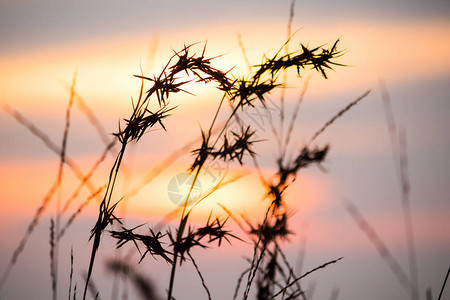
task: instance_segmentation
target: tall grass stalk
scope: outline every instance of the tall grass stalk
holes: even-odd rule
[[[56,250],[56,244],[57,242],[55,238],[55,223],[53,219],[51,219],[50,232],[50,272],[52,291],[52,299],[55,300],[57,299],[57,264],[56,266],[57,260],[55,256],[57,255]]]
[[[74,258],[73,251],[73,247],[71,247],[70,258],[70,268],[69,283],[68,300],[71,300],[72,284],[73,276]],[[75,296],[75,291],[74,293],[74,298]]]
[[[438,297],[438,300],[441,300],[441,298],[443,294],[443,292],[445,288],[446,284],[450,274],[450,265],[448,269],[443,283]]]
[[[76,80],[76,71],[73,76],[72,83],[70,91],[70,96],[68,105],[66,111],[64,131],[62,141],[60,157],[60,161],[58,169],[57,182],[56,213],[54,228],[54,231],[52,231],[52,241],[53,239],[52,248],[52,266],[53,264],[52,273],[52,282],[54,293],[54,300],[56,300],[57,296],[58,270],[59,242],[58,238],[60,231],[61,216],[62,212],[61,210],[62,194],[62,184],[66,153],[68,136],[70,128],[71,122],[71,112],[74,101]]]
[[[362,215],[354,204],[349,201],[346,206],[347,210],[353,218],[359,227],[366,235],[372,243],[374,247],[378,252],[381,258],[383,259],[397,279],[398,281],[412,299],[416,293],[414,284],[410,280],[406,273],[401,266],[397,260],[373,228]]]
[[[380,80],[379,84],[388,127],[392,151],[394,158],[397,173],[401,190],[401,199],[407,249],[408,253],[409,274],[412,284],[412,289],[411,291],[412,299],[417,300],[420,298],[417,261],[414,233],[410,200],[410,186],[408,172],[408,165],[406,143],[406,131],[403,129],[396,129],[399,127],[396,124],[389,94],[385,85],[384,80]]]

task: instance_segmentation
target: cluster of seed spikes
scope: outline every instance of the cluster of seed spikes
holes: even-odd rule
[[[284,166],[282,162],[284,157],[278,160],[278,170],[273,179],[274,183],[265,183],[268,190],[267,195],[269,203],[265,217],[263,221],[255,226],[248,221],[246,221],[249,228],[248,233],[253,241],[254,245],[254,252],[248,269],[243,272],[236,288],[235,295],[235,300],[240,288],[242,277],[248,273],[246,286],[243,299],[247,299],[249,295],[250,289],[254,280],[256,280],[257,294],[257,299],[265,300],[274,298],[278,295],[282,294],[284,299],[297,299],[301,296],[306,300],[306,296],[299,282],[300,277],[295,275],[294,270],[286,258],[279,244],[282,240],[287,240],[289,235],[292,233],[288,226],[288,221],[289,217],[287,208],[283,198],[283,193],[288,187],[290,183],[294,181],[300,169],[305,168],[313,164],[320,164],[325,158],[329,148],[330,147],[326,146],[324,148],[311,150],[307,147],[304,147],[288,166]]]
[[[113,238],[117,239],[117,248],[129,243],[133,243],[141,255],[141,262],[149,252],[153,257],[162,257],[172,268],[167,299],[173,299],[172,294],[176,270],[180,259],[180,264],[188,258],[192,261],[201,279],[209,298],[211,297],[203,278],[189,251],[194,247],[206,248],[210,243],[217,242],[220,247],[222,241],[237,237],[224,229],[227,219],[208,218],[205,226],[196,229],[189,225],[189,215],[192,210],[205,196],[188,209],[187,203],[188,195],[184,204],[178,227],[174,232],[170,229],[163,232],[149,228],[148,232],[144,234],[136,232],[142,225],[128,230],[113,213],[119,202],[113,202],[113,192],[117,177],[128,143],[137,142],[154,126],[158,124],[166,131],[163,121],[176,107],[170,107],[170,95],[181,92],[190,94],[186,87],[191,82],[215,83],[217,89],[223,92],[217,111],[208,131],[202,133],[202,145],[193,151],[194,161],[189,170],[195,175],[191,191],[207,159],[222,159],[226,161],[238,161],[242,166],[245,153],[256,160],[252,146],[256,141],[254,137],[255,131],[242,125],[239,132],[226,133],[227,126],[233,118],[238,119],[237,110],[254,105],[254,101],[258,101],[265,107],[267,94],[283,84],[277,83],[277,74],[289,68],[295,68],[300,76],[300,70],[309,66],[317,70],[325,77],[325,69],[331,69],[330,65],[338,65],[332,60],[341,55],[336,42],[330,49],[318,48],[310,49],[300,44],[301,51],[283,55],[279,55],[285,44],[273,58],[265,58],[262,64],[252,67],[256,70],[251,76],[234,79],[228,76],[229,71],[223,72],[211,66],[212,58],[205,58],[206,43],[200,55],[190,53],[194,45],[186,46],[172,56],[158,76],[149,77],[142,75],[135,75],[142,80],[139,97],[129,118],[123,120],[124,124],[115,135],[122,146],[111,170],[105,194],[100,206],[98,220],[92,231],[93,245],[83,300],[85,297],[102,235],[109,225],[116,223],[120,224],[120,230],[109,231]],[[285,239],[290,232],[286,225],[288,217],[282,197],[283,191],[288,185],[289,178],[294,178],[299,169],[324,161],[328,148],[311,150],[306,146],[293,161],[285,167],[282,162],[284,158],[279,159],[279,169],[276,183],[267,185],[271,201],[264,222],[246,232],[254,237],[255,249],[248,277],[244,299],[248,297],[251,285],[257,274],[258,299],[270,299],[274,294],[274,288],[278,286],[281,290],[297,279],[289,265],[289,274],[282,273],[285,279],[285,285],[281,286],[276,281],[276,274],[282,270],[278,261],[279,256],[284,257],[278,245],[279,239]],[[226,100],[232,108],[231,112],[222,128],[216,128],[217,117]],[[297,289],[289,295],[294,298],[302,292],[297,281]],[[149,109],[157,99],[158,108],[155,113]],[[146,83],[151,84],[150,88],[144,91]],[[267,261],[266,267],[260,267]]]

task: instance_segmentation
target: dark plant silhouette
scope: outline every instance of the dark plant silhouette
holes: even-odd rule
[[[49,201],[61,185],[62,166],[66,164],[72,169],[80,180],[80,184],[64,205],[59,204],[58,213],[51,227],[51,248],[53,291],[56,298],[58,243],[68,228],[91,200],[103,193],[96,222],[91,231],[92,248],[83,295],[84,300],[89,289],[98,297],[98,292],[93,289],[91,278],[103,234],[107,231],[117,242],[117,249],[132,243],[141,256],[140,262],[149,254],[155,258],[161,258],[172,267],[169,283],[167,299],[172,299],[176,271],[185,261],[191,261],[196,269],[209,298],[212,298],[204,278],[191,253],[192,248],[208,248],[243,239],[225,228],[229,217],[239,222],[227,208],[222,206],[228,216],[224,219],[211,213],[204,226],[196,228],[190,224],[190,214],[194,208],[223,185],[233,182],[237,178],[226,181],[222,180],[204,196],[190,206],[187,201],[202,168],[208,160],[236,161],[240,166],[246,164],[246,158],[251,158],[260,175],[254,144],[265,142],[256,138],[257,130],[248,125],[244,125],[238,112],[259,104],[268,109],[266,104],[270,93],[277,89],[283,89],[286,85],[278,82],[278,75],[292,67],[300,77],[302,70],[309,68],[316,70],[326,78],[326,69],[331,69],[330,65],[340,65],[333,60],[341,55],[337,41],[329,48],[317,47],[311,49],[300,43],[298,51],[281,55],[282,50],[287,48],[288,42],[271,58],[264,57],[262,63],[251,68],[250,74],[237,78],[230,76],[230,71],[222,71],[212,66],[213,60],[221,57],[206,58],[206,43],[200,54],[192,53],[196,44],[185,46],[171,57],[158,76],[135,75],[142,81],[137,101],[133,101],[131,115],[120,123],[118,132],[114,133],[116,140],[111,142],[101,137],[107,147],[88,173],[84,174],[66,154],[66,147],[70,124],[70,112],[76,96],[73,82],[70,91],[71,95],[66,115],[66,124],[61,148],[55,145],[46,135],[19,113],[8,107],[7,111],[61,157],[60,170],[54,185],[50,190],[11,262],[11,269]],[[171,95],[179,92],[190,94],[188,85],[192,82],[214,84],[222,94],[216,112],[208,129],[201,132],[201,146],[192,150],[193,162],[189,169],[194,176],[194,181],[183,203],[177,228],[149,228],[143,233],[143,225],[128,229],[115,211],[122,199],[115,200],[114,190],[127,148],[131,142],[138,143],[153,127],[158,126],[165,130],[164,120],[174,113],[176,108],[170,104]],[[288,162],[285,150],[275,162],[279,170],[271,180],[260,177],[266,186],[267,210],[264,220],[255,226],[249,221],[242,227],[254,245],[253,257],[249,261],[251,266],[243,273],[248,275],[243,298],[247,298],[254,282],[257,289],[258,299],[269,299],[281,292],[290,299],[305,295],[298,282],[298,278],[278,243],[293,234],[288,225],[289,214],[282,194],[295,179],[300,170],[315,164],[319,165],[324,161],[330,146],[314,146],[306,145]],[[97,189],[90,179],[106,156],[117,143],[120,145],[106,185]],[[64,226],[60,225],[61,213],[66,211],[85,185],[90,189],[91,194],[68,219]],[[80,99],[79,106],[98,132],[101,128],[93,113]],[[341,111],[313,136],[311,142],[339,117],[364,97],[361,97]],[[224,121],[220,124],[217,118],[227,102],[232,109]],[[285,143],[277,146],[286,148],[292,133],[293,119],[288,132],[284,134],[287,138]],[[124,273],[123,265],[113,264],[111,268],[115,273]],[[229,128],[231,121],[236,121],[239,126],[233,130]],[[73,297],[76,298],[76,283],[73,289]],[[72,280],[69,289],[69,297],[72,290]],[[242,276],[237,288],[237,294],[243,277]]]
[[[243,166],[246,155],[256,161],[253,144],[261,141],[254,138],[256,130],[242,124],[237,112],[252,106],[257,101],[265,107],[268,94],[275,89],[284,87],[276,79],[279,73],[289,68],[294,68],[300,76],[300,70],[310,67],[318,71],[326,78],[325,70],[336,64],[333,60],[342,54],[337,49],[337,41],[328,49],[318,47],[310,49],[301,44],[298,52],[280,55],[286,43],[273,58],[265,58],[263,63],[254,67],[255,71],[246,77],[234,79],[228,76],[229,71],[223,72],[211,66],[212,58],[205,57],[206,45],[200,55],[191,54],[192,45],[186,46],[171,57],[159,75],[151,76],[138,75],[142,82],[139,98],[133,105],[133,110],[130,117],[124,120],[125,127],[115,134],[122,146],[111,172],[110,179],[105,197],[100,206],[99,218],[91,236],[94,241],[85,290],[88,285],[102,233],[110,225],[121,221],[112,214],[118,202],[111,204],[112,194],[117,174],[128,143],[132,141],[138,142],[152,127],[158,124],[165,130],[163,121],[176,107],[170,107],[170,95],[181,92],[189,94],[188,85],[191,82],[215,83],[217,89],[223,93],[215,115],[208,130],[201,132],[202,139],[201,146],[193,151],[194,161],[189,169],[194,175],[194,181],[182,207],[178,228],[162,231],[149,228],[147,234],[137,232],[143,225],[129,229],[123,226],[118,229],[110,231],[119,248],[131,242],[141,254],[141,262],[149,252],[153,257],[161,257],[172,266],[167,299],[172,299],[176,270],[186,260],[191,259],[210,298],[210,293],[191,253],[192,248],[206,248],[215,241],[219,247],[224,239],[229,243],[238,237],[225,229],[226,219],[222,221],[219,216],[214,217],[210,216],[203,227],[195,228],[189,224],[190,213],[205,197],[200,199],[192,206],[188,206],[188,199],[200,172],[208,159],[213,160],[236,161]],[[299,170],[314,164],[320,164],[326,157],[329,147],[316,147],[304,146],[292,161],[286,162],[285,155],[277,159],[278,171],[270,182],[262,178],[266,184],[269,201],[265,218],[261,223],[254,226],[249,223],[247,232],[254,244],[254,254],[251,262],[243,298],[247,298],[253,282],[257,278],[258,299],[268,299],[276,294],[275,287],[292,298],[303,295],[298,279],[279,246],[279,241],[287,239],[291,232],[288,226],[288,210],[283,199],[283,192],[295,178]],[[231,105],[232,109],[225,122],[217,128],[217,118],[225,100]],[[354,105],[356,101],[335,116],[313,136],[312,141],[339,117]],[[238,130],[228,130],[228,125],[233,118],[241,125]],[[149,107],[154,95],[160,108],[156,112],[152,112]],[[150,83],[151,87],[144,93],[144,81]],[[278,274],[283,277],[285,281],[279,282]],[[223,207],[230,216],[231,212]]]

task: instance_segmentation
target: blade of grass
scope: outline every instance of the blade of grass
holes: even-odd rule
[[[93,110],[87,105],[85,100],[84,99],[80,94],[73,90],[75,103],[77,104],[78,108],[87,118],[89,122],[96,131],[99,137],[104,144],[106,145],[110,144],[109,137],[106,133],[107,131],[96,116]],[[72,93],[72,87],[69,85],[62,83],[69,92],[70,93]]]
[[[242,37],[240,33],[238,33],[237,37],[239,46],[243,57],[248,69],[249,73],[251,72],[251,65],[248,58],[244,44],[243,45]]]
[[[235,290],[234,297],[233,295],[233,300],[237,299],[237,297],[242,280],[247,273],[251,271],[251,268],[247,268],[249,269],[244,270],[239,277],[237,283]]]
[[[71,263],[70,264],[70,270],[69,281],[69,285],[68,300],[71,300],[72,283],[73,277],[73,264],[74,260],[73,251],[73,247],[71,247],[70,258]],[[75,291],[74,294],[75,296]]]
[[[149,50],[148,50],[146,62],[144,70],[148,73],[150,73],[153,67],[157,52],[159,43],[159,36],[153,36],[150,43]]]
[[[209,300],[211,300],[211,295],[209,290],[205,282],[204,278],[201,273],[198,266],[195,261],[191,254],[190,255],[189,250],[187,253],[193,264],[201,280],[202,285],[206,292]]]
[[[447,271],[447,273],[442,286],[438,297],[438,300],[441,300],[441,298],[443,294],[444,289],[445,287],[450,274],[450,266]]]
[[[281,156],[282,158],[286,157],[286,152],[287,152],[290,141],[295,123],[298,117],[298,113],[301,105],[303,102],[304,96],[307,90],[311,77],[307,77],[303,85],[303,87],[301,91],[295,106],[294,111],[291,118],[286,136],[285,142],[283,143],[284,147],[282,150],[282,154]]]
[[[53,274],[54,296],[54,300],[56,300],[56,294],[58,279],[59,249],[59,239],[54,237],[58,237],[60,232],[61,215],[62,189],[62,184],[65,162],[67,146],[68,137],[71,123],[71,112],[74,100],[77,73],[75,72],[73,76],[72,83],[70,91],[70,95],[69,102],[66,109],[65,123],[63,136],[62,141],[60,157],[60,161],[58,170],[57,181],[57,191],[58,193],[56,201],[56,218],[53,235],[54,241],[54,248],[52,252],[53,256]]]
[[[384,80],[380,79],[379,84],[387,123],[394,162],[399,180],[402,196],[402,207],[403,217],[408,253],[409,275],[411,282],[414,287],[411,292],[414,300],[420,299],[417,260],[412,217],[410,201],[410,186],[408,172],[408,165],[406,143],[406,131],[400,128],[397,132],[397,128],[391,103],[390,96],[386,88]]]
[[[386,122],[388,129],[390,144],[391,145],[392,157],[395,168],[396,174],[399,181],[401,181],[401,174],[398,158],[400,157],[398,141],[397,126],[395,120],[389,93],[388,93],[384,79],[380,77],[379,82],[379,87],[384,110],[386,118]]]
[[[71,196],[66,201],[62,210],[62,213],[65,213],[68,209],[73,200],[75,200],[88,180],[93,176],[95,172],[103,161],[106,159],[107,154],[116,143],[116,140],[114,140],[108,145],[107,145],[100,157],[94,163],[89,171],[80,182],[79,184]],[[99,199],[99,194],[95,192],[91,194],[95,194],[95,198]]]
[[[312,273],[324,268],[332,264],[336,263],[342,259],[344,258],[342,257],[337,259],[336,259],[323,264],[309,271],[297,278],[274,295],[270,298],[268,300],[276,298],[278,296],[288,289],[290,287],[303,278],[304,278]]]
[[[246,300],[248,297],[251,287],[256,275],[261,262],[264,257],[264,254],[267,248],[265,247],[267,246],[264,242],[263,244],[258,257],[258,253],[260,246],[259,246],[262,240],[262,229],[261,232],[258,236],[258,239],[254,246],[253,256],[252,258],[251,265],[251,269],[248,276],[246,288],[245,290],[243,299]],[[261,227],[267,226],[266,225],[271,207],[269,206],[265,214],[265,216]]]
[[[61,155],[62,149],[50,140],[50,138],[41,130],[17,111],[12,108],[8,105],[4,105],[3,109],[9,114],[18,122],[31,132],[35,136],[43,142],[46,147],[59,156]],[[81,170],[78,166],[73,159],[66,155],[64,162],[70,167],[74,174],[78,179],[82,181],[86,176]],[[97,188],[95,186],[89,179],[85,184],[91,193],[95,192]]]
[[[55,246],[56,248],[55,231],[55,223],[53,219],[51,219],[50,232],[50,272],[52,291],[52,299],[55,300],[57,299],[57,280],[56,275],[57,277],[56,267]]]
[[[359,228],[363,231],[372,243],[375,248],[378,252],[380,256],[383,260],[388,266],[399,282],[411,298],[413,298],[415,293],[413,291],[415,287],[410,281],[408,277],[398,262],[392,254],[370,224],[366,220],[362,215],[357,208],[352,202],[348,202],[345,207],[354,220],[357,224]]]
[[[282,86],[280,100],[280,120],[278,132],[277,136],[278,138],[279,155],[283,157],[283,146],[284,134],[285,112],[285,97],[287,78],[287,72],[285,69],[283,73]],[[285,45],[285,56],[289,56],[289,44],[291,37],[292,24],[294,16],[295,0],[292,0],[290,6],[289,13],[289,17],[287,27],[287,34],[286,39],[287,41]]]
[[[37,210],[34,215],[32,220],[28,226],[26,231],[21,240],[17,248],[13,252],[11,260],[9,261],[8,265],[3,273],[2,277],[0,281],[0,291],[5,283],[12,269],[15,265],[24,249],[29,238],[33,232],[46,208],[47,208],[48,204],[55,193],[57,189],[57,178],[54,183],[43,200],[41,206]]]
[[[289,272],[289,279],[292,278],[296,278],[297,276],[295,274],[294,270],[290,264],[286,256],[279,245],[275,240],[274,245],[275,243],[275,248],[280,254],[285,265]],[[302,298],[303,299],[305,300],[305,296],[300,284],[300,282],[297,282],[296,285],[298,291],[301,292]],[[289,280],[285,283],[288,285],[290,284]]]
[[[91,200],[98,196],[103,190],[103,189],[107,187],[105,186],[99,188],[96,192],[96,193],[90,195],[79,207],[70,217],[66,223],[62,228],[59,233],[56,240],[60,240],[64,235],[67,230],[72,224],[75,219],[79,216],[85,207],[89,204]]]
[[[404,130],[400,130],[399,133],[400,156],[399,158],[400,162],[402,195],[402,208],[404,224],[406,235],[406,240],[408,251],[408,257],[410,276],[411,281],[414,288],[411,290],[414,300],[420,300],[419,291],[418,271],[416,249],[415,244],[413,224],[410,200],[410,186],[408,172],[407,168],[408,164],[407,160],[406,139],[406,134]]]
[[[335,115],[327,122],[314,134],[310,140],[310,144],[311,143],[320,135],[331,125],[339,118],[367,96],[372,91],[368,90],[356,99],[350,103],[344,108],[341,110]]]
[[[100,293],[93,280],[89,280],[89,291],[91,295],[94,299],[100,299]],[[83,277],[85,278],[86,282],[87,280],[87,276],[85,273]]]

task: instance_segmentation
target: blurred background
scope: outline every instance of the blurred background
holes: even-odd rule
[[[345,207],[348,202],[354,203],[405,271],[409,275],[407,249],[397,157],[392,149],[382,92],[388,93],[397,128],[406,138],[407,168],[411,190],[410,201],[416,247],[420,299],[429,287],[437,297],[450,263],[450,158],[450,120],[450,4],[446,1],[297,1],[293,9],[291,50],[298,50],[300,44],[329,47],[337,40],[344,55],[336,61],[345,65],[327,73],[328,80],[314,72],[304,71],[301,79],[290,73],[286,91],[286,113],[290,116],[307,78],[309,83],[293,133],[290,151],[292,156],[337,112],[368,90],[370,94],[335,123],[314,142],[319,146],[331,145],[330,153],[323,167],[304,170],[286,193],[292,213],[290,224],[295,233],[285,245],[287,255],[302,273],[333,259],[344,257],[340,262],[307,277],[303,283],[311,299],[328,299],[338,290],[339,299],[409,299],[409,295]],[[194,42],[193,52],[201,53],[206,43],[205,57],[217,57],[211,65],[236,77],[248,75],[247,57],[251,66],[261,63],[263,56],[272,57],[286,41],[291,1],[104,1],[0,1],[0,181],[0,270],[4,275],[28,226],[56,177],[60,159],[34,135],[10,115],[12,109],[19,112],[43,132],[58,146],[61,142],[72,81],[76,78],[75,91],[77,100],[72,112],[67,154],[86,173],[105,149],[102,140],[110,140],[121,119],[129,116],[132,110],[131,99],[137,99],[141,82],[134,74],[159,74],[173,53]],[[209,125],[222,95],[213,88],[194,83],[190,91],[197,96],[185,94],[175,97],[171,103],[178,106],[165,124],[167,132],[157,129],[145,135],[140,143],[131,147],[127,156],[117,197],[140,185],[156,166],[175,152],[177,159],[162,167],[161,174],[121,205],[120,211],[130,226],[147,223],[152,227],[177,207],[170,198],[171,180],[188,169],[194,158],[183,146],[200,140],[201,130]],[[49,299],[51,295],[49,229],[57,208],[53,198],[0,290],[1,299]],[[237,215],[243,214],[253,221],[261,219],[261,202],[265,193],[249,159],[243,168],[222,163],[212,164],[200,180],[204,191],[214,185],[227,169],[227,176],[246,175],[240,180],[227,186],[198,207],[192,222],[202,225],[212,209],[217,214],[226,215],[216,203],[221,203]],[[247,267],[244,257],[251,257],[252,246],[236,240],[231,245],[194,252],[214,299],[231,299],[240,273]],[[74,254],[74,280],[82,290],[91,246],[88,240],[98,209],[98,202],[92,200],[61,240],[59,251],[58,297],[67,298],[70,267],[70,248]],[[258,129],[262,141],[256,148],[261,169],[268,177],[275,172],[277,149],[267,113],[258,108],[244,112],[247,123]],[[114,288],[114,278],[107,268],[107,262],[114,257],[114,240],[105,238],[93,277],[102,299],[109,299]],[[193,268],[188,262],[177,274],[174,294],[176,299],[208,299]],[[163,297],[166,292],[170,268],[165,262],[148,257],[135,268],[153,282]],[[109,155],[91,180],[100,186],[106,183],[115,157]],[[66,167],[61,194],[68,198],[79,180]],[[273,92],[268,105],[273,121],[278,119],[280,92]],[[89,195],[89,191],[83,191],[64,216],[65,221]],[[83,111],[83,102],[96,117],[103,128],[94,128]],[[230,219],[229,225],[239,237],[244,235]],[[130,254],[129,260],[137,264],[139,257]],[[450,297],[448,286],[442,300]]]

